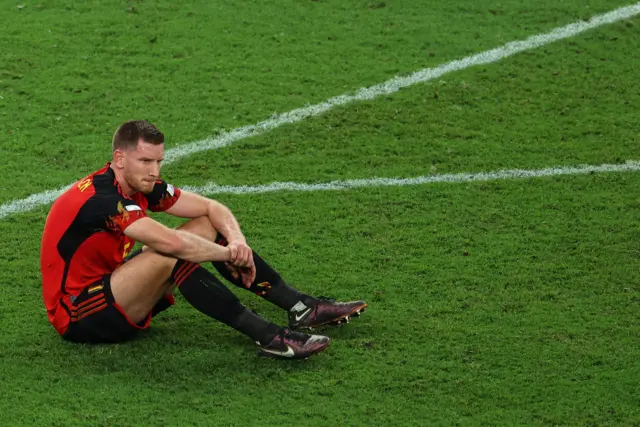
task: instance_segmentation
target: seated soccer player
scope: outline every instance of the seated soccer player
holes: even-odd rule
[[[164,154],[164,135],[147,121],[130,121],[121,125],[113,136],[113,159],[102,168],[76,183],[55,201],[47,217],[41,248],[41,267],[44,300],[50,322],[64,339],[76,342],[120,342],[134,337],[137,332],[148,327],[153,316],[174,304],[173,291],[178,288],[185,300],[202,313],[235,329],[255,340],[262,355],[282,358],[304,358],[324,350],[330,343],[329,337],[298,332],[321,326],[340,323],[360,314],[368,305],[363,301],[343,302],[309,296],[286,284],[278,273],[249,247],[236,219],[227,207],[216,201],[174,187],[160,178],[160,169]],[[260,296],[288,312],[289,327],[277,326],[244,307],[232,292],[200,264],[210,261],[225,279]],[[169,228],[147,216],[146,210],[162,212],[189,220],[176,229]],[[144,245],[143,249],[130,253],[136,241]]]

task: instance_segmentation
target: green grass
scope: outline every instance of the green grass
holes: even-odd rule
[[[372,7],[381,1],[329,1],[312,2],[285,1],[267,7],[261,2],[227,2],[214,5],[203,1],[178,6],[173,2],[101,1],[28,4],[20,11],[13,2],[0,1],[6,23],[0,34],[0,83],[0,112],[3,165],[0,182],[21,181],[19,187],[1,187],[0,202],[65,185],[80,177],[99,160],[108,158],[110,137],[119,123],[132,118],[150,118],[169,134],[169,146],[210,136],[217,131],[254,123],[270,116],[385,80],[491,48],[625,5],[625,1],[554,2],[546,0],[532,7],[514,0],[497,5],[489,1],[451,3],[445,7],[432,4],[415,5],[411,0],[384,2],[386,7]],[[32,167],[24,169],[25,158]]]
[[[326,331],[335,341],[328,351],[299,364],[256,358],[254,345],[246,338],[198,314],[178,295],[178,306],[154,320],[152,329],[130,344],[87,346],[63,342],[48,324],[41,299],[38,253],[46,207],[0,219],[3,292],[0,296],[0,425],[640,425],[640,359],[639,338],[640,269],[639,174],[612,174],[307,193],[285,192],[245,196],[219,195],[236,214],[251,244],[295,286],[316,295],[367,299],[371,308],[353,324]],[[524,2],[520,1],[432,4],[403,1],[328,1],[263,3],[255,2],[192,2],[181,7],[171,2],[45,2],[18,7],[0,0],[4,26],[0,33],[0,203],[61,186],[102,166],[108,160],[110,135],[122,120],[150,117],[166,134],[172,147],[382,81],[477,52],[625,5],[615,1]],[[176,185],[201,185],[209,181],[232,185],[288,181],[313,182],[378,176],[405,177],[427,174],[620,162],[637,158],[639,98],[634,59],[639,18],[605,27],[486,66],[475,67],[368,102],[339,107],[323,115],[168,165],[164,176]],[[245,304],[281,324],[287,316],[249,293],[233,289]],[[180,222],[158,215],[172,227]]]

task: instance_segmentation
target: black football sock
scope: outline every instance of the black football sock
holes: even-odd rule
[[[173,270],[171,278],[177,285],[184,298],[196,309],[210,317],[220,321],[228,325],[242,333],[263,344],[270,342],[277,334],[280,328],[276,325],[267,321],[244,307],[233,293],[228,289],[211,273],[199,265],[185,261],[179,260]]]

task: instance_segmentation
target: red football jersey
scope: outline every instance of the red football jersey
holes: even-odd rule
[[[130,197],[124,196],[109,162],[105,167],[74,184],[55,201],[47,217],[42,240],[40,261],[44,300],[49,320],[61,335],[65,332],[70,320],[71,297],[80,294],[84,288],[115,270],[132,249],[135,242],[124,234],[125,228],[139,219],[147,216],[146,209],[156,212],[167,210],[180,198],[180,190],[162,180],[157,181],[152,192],[148,194],[137,193]]]

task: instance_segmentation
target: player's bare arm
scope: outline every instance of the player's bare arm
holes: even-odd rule
[[[147,217],[134,222],[125,229],[124,233],[131,238],[142,243],[157,252],[181,259],[196,263],[208,261],[217,261],[234,262],[237,256],[237,252],[234,247],[225,247],[212,242],[194,234],[169,228],[158,222],[152,219]]]
[[[203,197],[194,193],[183,190],[180,197],[174,205],[165,212],[169,214],[178,217],[191,219],[203,216],[207,216],[214,228],[224,236],[228,242],[228,247],[234,247],[237,251],[237,256],[233,264],[242,269],[254,269],[253,264],[252,250],[247,244],[238,222],[230,210],[224,205],[215,200]]]

